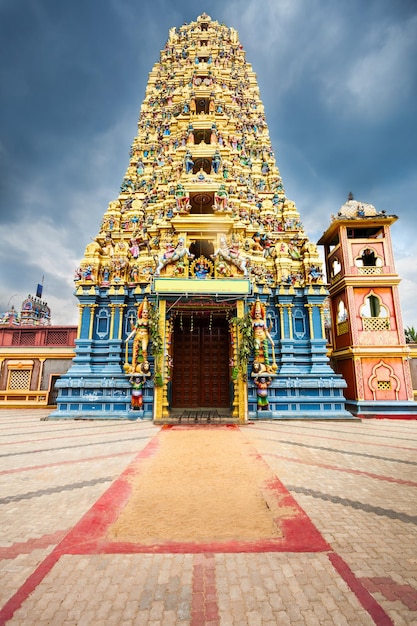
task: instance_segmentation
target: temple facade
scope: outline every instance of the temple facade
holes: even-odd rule
[[[328,293],[316,244],[309,241],[294,202],[287,198],[273,151],[255,73],[247,61],[236,31],[202,14],[195,22],[171,29],[160,58],[151,71],[127,167],[118,196],[109,203],[96,236],[88,245],[74,276],[80,314],[75,358],[68,372],[58,381],[57,409],[50,418],[152,418],[157,424],[192,415],[243,423],[253,418],[300,419],[353,419],[344,399],[345,380],[331,369],[326,351],[324,304]]]

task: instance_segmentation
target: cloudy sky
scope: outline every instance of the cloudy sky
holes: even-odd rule
[[[17,308],[43,278],[44,296],[52,310],[53,324],[78,323],[73,274],[90,239],[95,237],[108,202],[116,198],[128,163],[129,148],[137,130],[137,121],[150,71],[167,39],[169,28],[193,21],[205,11],[215,20],[237,29],[248,59],[257,75],[273,146],[288,198],[294,200],[311,241],[318,240],[351,191],[355,198],[399,217],[392,229],[396,267],[402,279],[400,290],[405,326],[417,326],[417,214],[417,3],[413,0],[351,0],[343,2],[327,0],[141,0],[0,0],[0,86],[1,90],[0,147],[0,314],[12,304]]]

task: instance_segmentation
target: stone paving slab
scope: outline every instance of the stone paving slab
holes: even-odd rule
[[[417,623],[417,421],[408,420],[369,420],[357,423],[305,422],[256,422],[241,428],[242,435],[256,450],[306,514],[329,549],[317,552],[212,552],[91,554],[60,552],[60,546],[66,546],[75,526],[97,503],[161,429],[148,421],[102,422],[85,421],[55,422],[41,421],[47,410],[25,411],[0,409],[0,538],[0,624],[79,624],[256,625],[288,624],[295,625],[406,625]]]

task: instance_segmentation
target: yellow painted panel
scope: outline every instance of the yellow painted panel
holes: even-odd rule
[[[173,294],[185,293],[206,294],[222,294],[243,295],[250,294],[251,290],[251,284],[249,280],[243,279],[220,280],[216,279],[211,280],[164,278],[156,278],[154,281],[154,290],[156,293]]]

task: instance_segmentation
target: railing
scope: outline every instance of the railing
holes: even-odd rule
[[[0,406],[16,406],[20,407],[27,406],[47,406],[48,394],[47,390],[36,391],[24,390],[2,390],[0,393]]]
[[[363,267],[358,267],[358,274],[361,275],[378,275],[382,274],[382,267],[372,266],[367,266]]]
[[[28,327],[21,326],[17,327],[11,327],[5,326],[0,328],[0,346],[25,346],[42,347],[51,346],[74,347],[77,334],[77,326]]]
[[[363,327],[364,331],[381,331],[390,330],[390,320],[387,318],[373,317],[368,318],[362,318],[363,322]]]
[[[348,333],[349,329],[349,324],[347,320],[342,322],[337,323],[337,335],[339,336]]]

